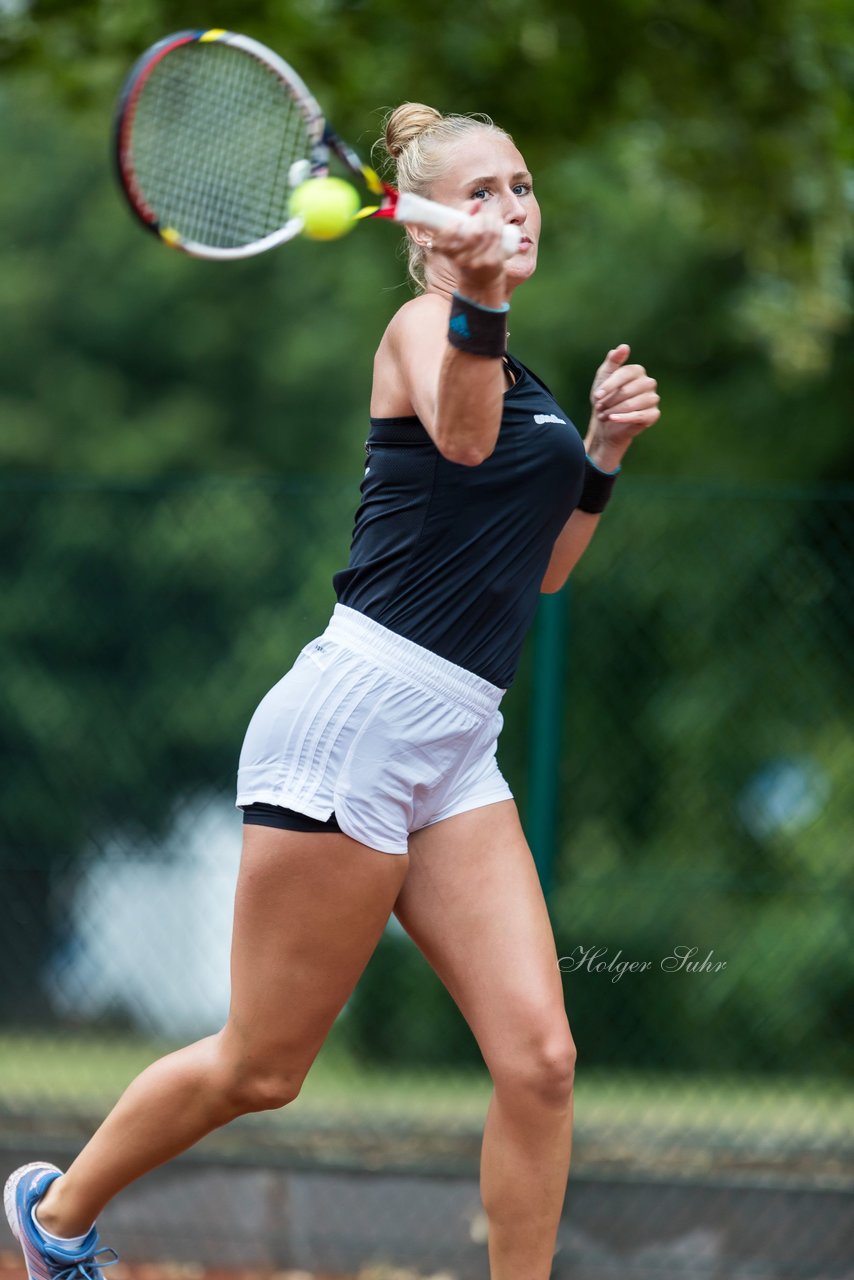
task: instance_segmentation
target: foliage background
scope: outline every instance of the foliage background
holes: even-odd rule
[[[206,12],[206,22],[236,25],[284,52],[301,70],[343,132],[366,151],[379,131],[381,109],[409,97],[452,110],[486,110],[513,133],[532,167],[545,214],[540,273],[514,303],[513,350],[545,378],[583,430],[588,383],[605,350],[624,339],[661,384],[663,421],[631,450],[620,499],[574,579],[557,888],[550,904],[559,942],[591,937],[630,956],[656,953],[683,936],[738,950],[737,972],[703,993],[574,982],[572,1013],[592,1063],[634,1060],[655,1066],[787,1069],[792,1059],[829,1074],[851,1065],[842,1016],[854,988],[850,941],[852,807],[851,682],[851,248],[854,16],[848,3],[742,0],[557,4],[547,0],[490,0],[473,14],[453,5],[270,0]],[[335,245],[302,244],[226,269],[172,255],[138,232],[119,201],[108,167],[109,113],[127,64],[154,38],[199,21],[197,6],[169,1],[6,4],[0,6],[0,316],[0,537],[2,689],[0,693],[0,893],[16,906],[0,939],[3,1014],[15,1026],[52,1017],[40,975],[63,927],[51,886],[109,826],[157,837],[192,796],[229,791],[241,732],[256,701],[329,614],[332,572],[344,563],[362,463],[372,350],[407,288],[392,229],[369,224]],[[369,1056],[475,1061],[472,1038],[417,954],[392,935],[383,944],[353,1003],[352,1041]],[[792,758],[817,773],[818,808],[808,820],[764,826],[745,817],[751,779]],[[525,806],[531,649],[507,705],[503,767]]]

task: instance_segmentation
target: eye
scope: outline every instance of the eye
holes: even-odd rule
[[[474,190],[471,194],[470,198],[478,200],[483,200],[489,195],[487,189],[481,187]]]
[[[521,195],[525,195],[530,193],[532,189],[529,183],[519,183],[513,187],[514,194]]]

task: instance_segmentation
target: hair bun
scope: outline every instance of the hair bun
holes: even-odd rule
[[[387,152],[395,161],[408,143],[421,134],[435,127],[443,118],[440,112],[425,104],[408,102],[400,105],[391,112],[385,123],[384,143]]]

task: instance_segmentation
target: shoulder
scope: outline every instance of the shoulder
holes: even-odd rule
[[[418,400],[418,388],[426,377],[432,387],[437,378],[441,358],[447,343],[447,328],[450,308],[447,300],[436,294],[423,294],[402,304],[389,323],[375,355],[371,407],[372,416],[396,416],[417,413],[412,404]]]
[[[435,330],[442,330],[443,334],[448,322],[449,310],[448,300],[437,294],[423,294],[408,301],[400,307],[391,320],[384,334],[383,343],[387,343],[392,349],[399,349],[407,344],[411,339],[421,337],[427,332]]]
[[[446,299],[436,294],[425,294],[409,300],[398,309],[388,324],[375,355],[375,371],[392,366],[404,365],[415,356],[423,353],[425,346],[443,347],[446,339],[449,313],[449,305]]]

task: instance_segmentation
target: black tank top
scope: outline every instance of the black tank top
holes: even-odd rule
[[[478,466],[467,466],[444,459],[418,417],[372,418],[366,447],[367,458],[347,567],[332,576],[338,601],[505,690],[515,677],[523,641],[535,615],[540,587],[557,537],[581,496],[585,455],[582,437],[543,383],[520,362],[507,357],[517,382],[505,392],[500,432],[494,452]]]

